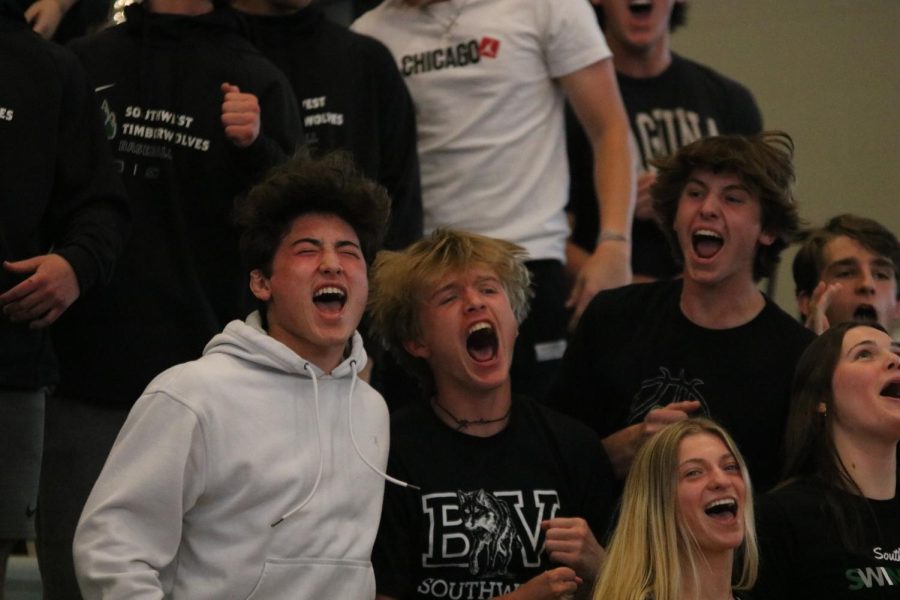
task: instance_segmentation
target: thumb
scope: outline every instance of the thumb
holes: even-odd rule
[[[15,273],[22,274],[34,272],[38,267],[40,265],[41,257],[32,257],[32,258],[16,261],[4,261],[3,265],[6,270]]]
[[[221,84],[220,88],[223,94],[225,94],[233,92],[238,93],[240,92],[240,88],[227,82]]]

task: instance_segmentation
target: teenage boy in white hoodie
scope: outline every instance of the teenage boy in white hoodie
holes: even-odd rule
[[[356,376],[367,360],[356,328],[365,308],[368,290],[367,265],[382,238],[390,201],[382,188],[358,175],[346,155],[331,155],[315,162],[297,158],[274,170],[251,191],[240,212],[242,254],[250,271],[250,289],[262,306],[244,321],[233,321],[208,344],[201,359],[170,368],[152,382],[131,411],[89,499],[76,532],[74,550],[78,580],[85,598],[274,598],[372,598],[375,588],[370,556],[380,514],[389,437],[387,411],[381,396]]]

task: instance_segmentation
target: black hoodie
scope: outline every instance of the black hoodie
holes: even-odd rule
[[[94,98],[80,64],[70,51],[40,39],[25,22],[20,5],[16,1],[0,0],[0,261],[26,259],[52,251],[66,259],[73,268],[83,297],[97,284],[109,280],[116,257],[121,251],[128,221],[128,205],[119,179],[115,173]],[[30,330],[26,324],[14,324],[0,315],[0,388],[35,389],[54,383],[58,374],[46,330]],[[0,268],[0,294],[19,283],[23,278]]]
[[[235,199],[268,169],[294,150],[302,135],[296,103],[286,78],[239,34],[239,18],[227,8],[194,17],[148,13],[140,4],[126,8],[126,23],[76,41],[71,46],[86,67],[106,117],[106,133],[135,210],[134,232],[110,286],[62,320],[54,334],[61,365],[60,395],[129,407],[154,376],[171,365],[198,358],[204,346],[229,320],[245,317],[248,274],[241,268],[232,213]],[[222,82],[228,82],[258,96],[261,112],[261,133],[251,147],[240,150],[227,139],[221,122]]]
[[[268,16],[242,14],[249,27],[251,39],[273,63],[287,75],[294,89],[302,116],[307,145],[314,153],[343,148],[350,152],[361,172],[385,186],[392,199],[391,218],[384,245],[389,249],[400,249],[422,237],[422,209],[413,103],[388,49],[378,41],[327,21],[318,6],[313,4],[290,15]]]

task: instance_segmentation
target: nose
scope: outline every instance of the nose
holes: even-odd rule
[[[333,249],[324,249],[321,256],[322,256],[319,267],[320,272],[327,273],[338,274],[342,272],[342,266],[337,252]]]
[[[464,292],[465,308],[466,312],[470,312],[483,309],[485,304],[481,295],[478,291],[470,287],[467,287]]]
[[[893,349],[887,353],[887,366],[886,364],[888,370],[897,370],[900,366],[900,356],[895,352],[899,351],[897,349]]]
[[[700,214],[706,217],[711,217],[718,214],[720,206],[719,200],[715,193],[709,192],[704,197],[700,206]]]
[[[724,470],[718,467],[715,467],[710,470],[709,485],[712,489],[717,489],[724,488],[728,482],[728,477]]]
[[[870,269],[865,267],[860,270],[860,278],[857,289],[857,292],[861,294],[870,295],[875,293],[875,280]]]

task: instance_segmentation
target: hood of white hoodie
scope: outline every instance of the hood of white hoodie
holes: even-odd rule
[[[336,378],[349,377],[353,374],[352,363],[356,362],[355,369],[357,373],[366,366],[367,358],[359,332],[353,332],[350,355],[346,358],[330,373],[326,373],[316,365],[298,354],[284,344],[269,335],[263,328],[259,312],[255,311],[244,321],[237,320],[230,322],[222,332],[211,339],[204,350],[204,355],[222,353],[233,356],[265,368],[298,375],[307,378],[311,377],[306,365],[319,377],[326,375]]]

